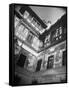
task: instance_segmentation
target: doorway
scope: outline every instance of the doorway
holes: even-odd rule
[[[40,59],[37,63],[36,72],[39,71],[40,71],[41,67],[42,59]]]
[[[48,57],[47,69],[49,69],[53,68],[54,56],[55,55],[52,55]]]
[[[62,65],[66,65],[67,63],[67,52],[65,51],[63,51],[62,61]]]
[[[25,67],[24,66],[26,60],[26,56],[22,54],[21,54],[18,60],[17,65],[21,67]]]

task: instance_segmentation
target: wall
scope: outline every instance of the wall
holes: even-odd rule
[[[45,56],[43,61],[43,65],[42,65],[44,69],[47,69],[48,59],[48,57],[51,57],[49,56],[54,55],[54,57],[53,68],[59,67],[60,66],[61,68],[62,64],[62,55],[64,50],[65,52],[66,48],[66,41],[64,41],[46,50],[39,55],[40,59],[42,57],[40,56],[44,53]]]

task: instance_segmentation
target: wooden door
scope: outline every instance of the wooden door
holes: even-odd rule
[[[47,69],[49,69],[53,68],[54,56],[55,55],[52,55],[48,57]]]
[[[40,71],[41,67],[42,59],[40,59],[37,63],[36,71]]]

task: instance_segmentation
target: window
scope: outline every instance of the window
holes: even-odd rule
[[[27,38],[27,42],[31,44],[33,39],[33,34],[31,33],[29,33]]]
[[[48,34],[45,39],[44,44],[45,42],[45,47],[49,46],[50,44],[50,34]]]
[[[24,13],[24,18],[27,19],[29,15],[29,13],[30,12],[26,11]]]
[[[62,58],[62,53],[59,49],[56,53],[55,63],[56,61],[56,63],[61,62]]]
[[[15,29],[16,27],[17,26],[19,22],[19,18],[15,16]]]
[[[61,35],[62,33],[62,27],[59,27],[59,31]]]
[[[57,29],[52,31],[52,44],[54,42],[62,39],[62,27],[60,27]]]
[[[33,16],[32,25],[35,26],[37,22],[35,18]]]
[[[24,40],[26,40],[27,37],[29,32],[27,28],[26,27],[22,33],[23,39]]]
[[[20,32],[24,30],[24,26],[22,25],[20,25],[18,29],[19,33]]]
[[[18,36],[21,40],[26,40],[26,39],[28,35],[28,30],[29,29],[25,28],[22,24],[18,26],[18,28],[15,33],[17,37]]]
[[[34,49],[39,50],[40,42],[38,38],[36,37],[33,38],[32,46]]]
[[[40,24],[38,21],[36,24],[36,28],[40,29],[39,28]]]
[[[32,20],[33,19],[31,15],[29,15],[27,19],[27,20],[30,24]]]
[[[25,27],[21,24],[21,25],[18,26],[15,31],[15,35],[19,37],[21,37],[19,36],[23,34],[22,33]]]

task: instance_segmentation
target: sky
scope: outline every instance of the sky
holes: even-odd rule
[[[42,7],[38,6],[40,7],[36,6],[30,6],[31,8],[41,19],[47,21],[45,22],[51,21],[51,25],[55,23],[59,18],[60,20],[60,17],[64,15],[66,12],[64,8],[54,7]]]

